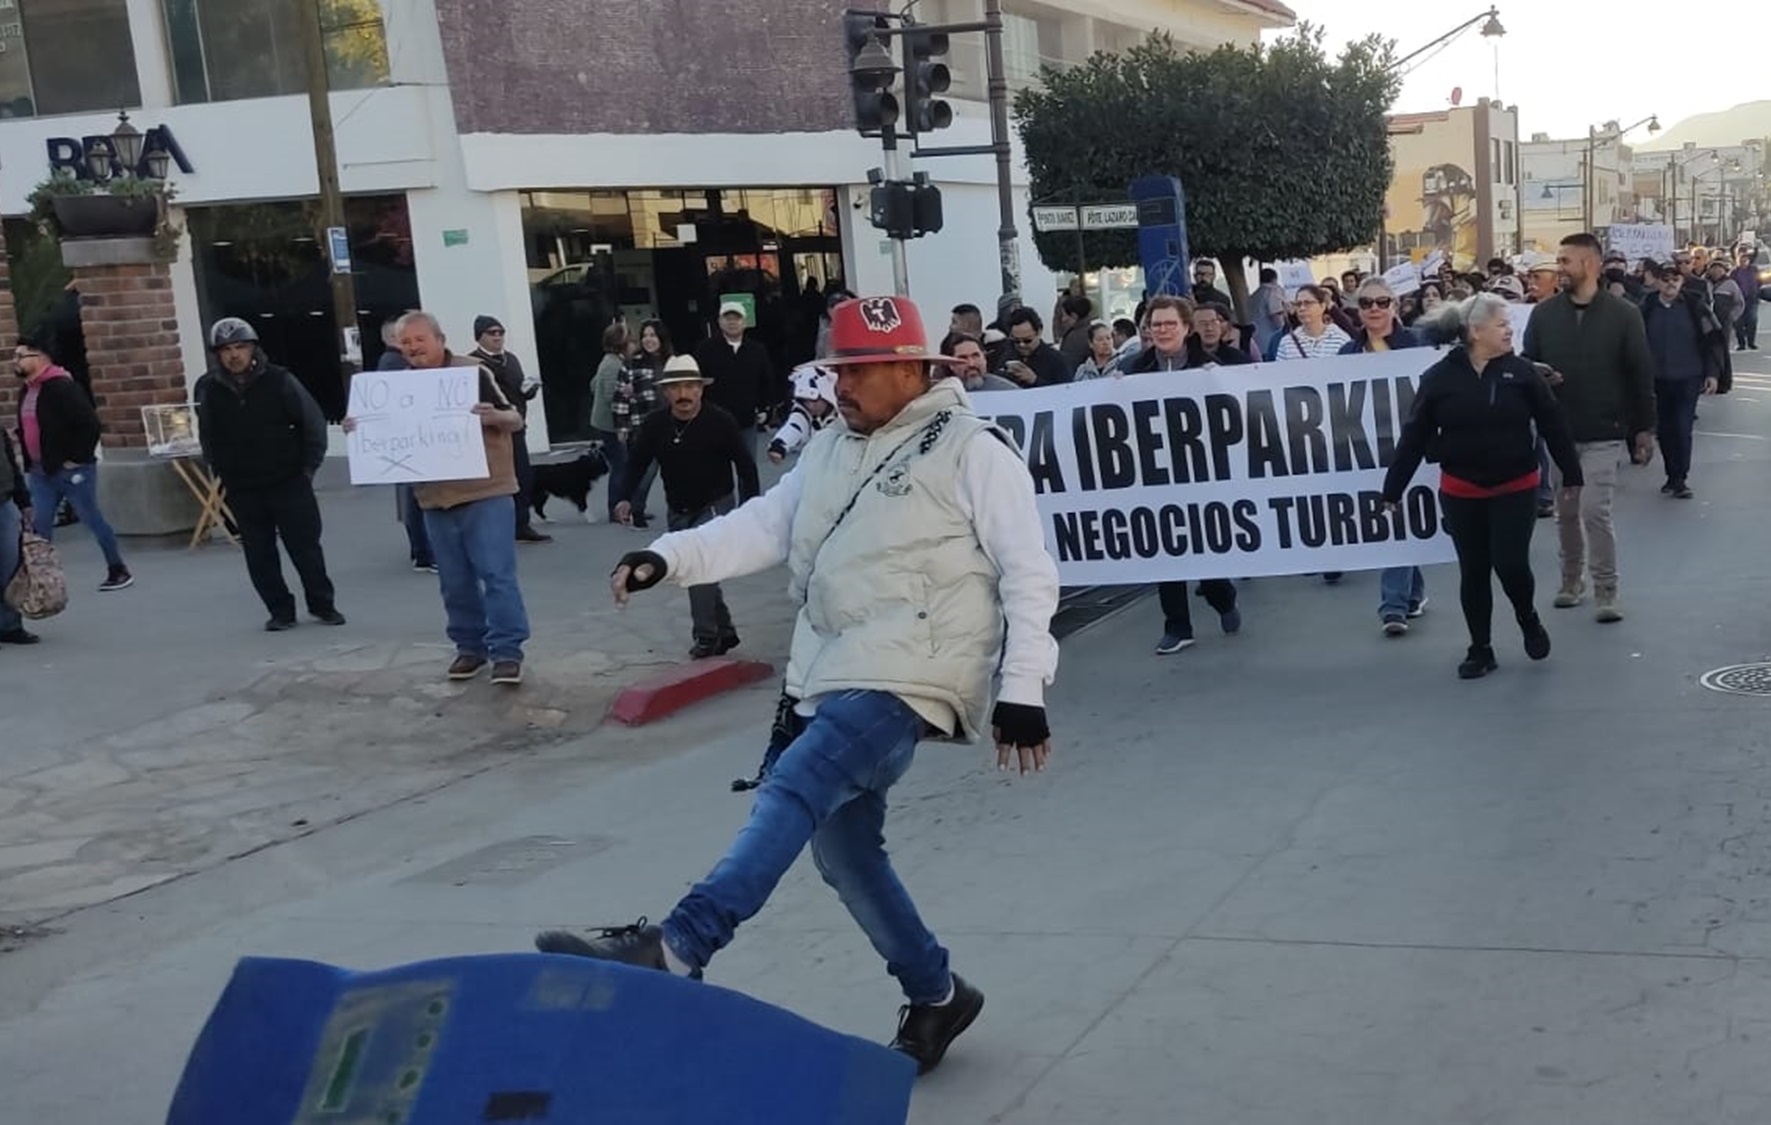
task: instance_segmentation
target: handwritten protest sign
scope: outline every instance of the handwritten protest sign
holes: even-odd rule
[[[1278,262],[1276,266],[1282,288],[1295,296],[1297,290],[1304,286],[1314,284],[1316,280],[1310,262],[1305,260],[1293,260]]]
[[[1404,296],[1419,290],[1421,286],[1420,272],[1412,261],[1404,261],[1384,272],[1383,278],[1397,296]]]
[[[476,479],[489,475],[481,421],[471,411],[479,396],[477,367],[447,367],[438,369],[359,373],[351,379],[349,414],[356,425],[348,440],[350,479],[357,485]]]
[[[1435,466],[1421,466],[1396,513],[1386,512],[1380,491],[1421,373],[1438,358],[1433,351],[1417,349],[1266,365],[1223,367],[1083,381],[1059,387],[975,395],[974,406],[1016,438],[1034,479],[1047,542],[1066,585],[1118,584],[1375,569],[1449,561],[1455,554],[1441,523]]]
[[[1661,261],[1670,261],[1674,251],[1674,229],[1668,224],[1614,224],[1608,228],[1607,239],[1610,249],[1621,252],[1632,264],[1645,258]]]

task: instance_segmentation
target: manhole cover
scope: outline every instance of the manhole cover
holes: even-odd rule
[[[1725,667],[1708,672],[1700,677],[1699,683],[1710,690],[1724,693],[1763,696],[1771,696],[1771,663],[1760,662]]]

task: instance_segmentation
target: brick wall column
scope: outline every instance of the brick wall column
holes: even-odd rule
[[[95,243],[84,240],[64,244],[64,251],[80,294],[82,323],[93,390],[103,431],[102,443],[106,449],[146,448],[140,408],[149,405],[175,405],[188,401],[173,291],[168,266],[139,251],[146,240],[116,240],[108,253]]]

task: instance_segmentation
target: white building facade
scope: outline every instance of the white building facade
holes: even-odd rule
[[[807,279],[868,293],[891,289],[890,245],[867,223],[865,172],[882,162],[877,144],[854,132],[841,33],[842,4],[827,0],[754,0],[746,5],[615,3],[610,10],[549,0],[322,0],[340,175],[345,192],[367,362],[376,361],[380,323],[410,306],[432,310],[464,351],[478,314],[503,320],[514,352],[541,369],[553,413],[581,411],[573,390],[593,369],[607,323],[659,317],[683,348],[707,332],[719,296],[748,293],[759,308],[758,332],[785,363],[808,353]],[[318,185],[296,29],[304,0],[0,0],[0,196],[24,327],[47,305],[44,254],[33,255],[27,196],[89,137],[110,134],[123,107],[137,126],[174,141],[187,166],[171,173],[185,242],[173,271],[181,339],[192,381],[204,369],[203,326],[224,314],[252,319],[273,356],[301,373],[334,417],[341,413],[326,260],[314,236]],[[1156,28],[1204,50],[1293,22],[1276,0],[1087,0],[1047,5],[1012,0],[1005,39],[1013,81],[1033,81],[1039,65],[1077,63],[1094,50],[1124,48]],[[911,291],[937,331],[954,303],[992,307],[999,294],[995,168],[988,156],[917,161],[945,193],[945,230],[909,246]],[[987,143],[981,37],[954,37],[956,123],[932,144]],[[1027,229],[1025,181],[1015,161],[1022,295],[1035,307],[1049,306],[1059,281],[1040,265]],[[980,19],[982,0],[921,0],[924,23]],[[553,417],[555,439],[573,434],[579,419]]]

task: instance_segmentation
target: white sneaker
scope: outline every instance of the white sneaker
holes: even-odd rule
[[[1423,615],[1430,601],[1430,597],[1424,594],[1419,602],[1414,604],[1407,612],[1406,616],[1410,619],[1418,619]]]

